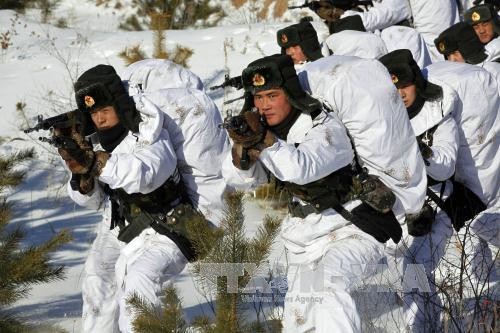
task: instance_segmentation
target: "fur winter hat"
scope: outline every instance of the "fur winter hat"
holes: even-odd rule
[[[441,98],[443,93],[441,87],[425,80],[417,63],[416,63],[410,50],[406,49],[401,49],[390,52],[378,59],[388,70],[391,75],[391,79],[397,88],[405,87],[410,84],[415,84],[419,95],[426,100],[435,100]]]
[[[464,13],[464,21],[472,26],[479,23],[491,21],[494,27],[494,31],[498,34],[500,33],[500,24],[498,16],[494,9],[492,5],[484,4],[472,7]]]
[[[472,64],[479,64],[487,58],[483,45],[477,36],[472,26],[464,22],[459,22],[444,30],[434,41],[435,44],[439,52],[444,55],[446,61],[447,56],[455,51],[459,51],[466,62]]]
[[[76,102],[79,110],[87,112],[106,106],[113,106],[122,125],[129,130],[133,132],[138,132],[139,124],[141,120],[139,112],[136,110],[134,101],[128,94],[124,87],[120,78],[112,66],[101,64],[89,69],[80,76],[74,85],[75,95]]]
[[[348,16],[334,21],[329,23],[329,33],[332,34],[340,32],[346,30],[353,30],[357,31],[366,32],[366,29],[360,16],[358,15],[351,15],[353,16]]]
[[[292,106],[301,111],[313,112],[321,108],[321,103],[306,93],[302,88],[295,70],[292,58],[287,55],[277,54],[265,57],[252,62],[248,66],[242,73],[242,81],[246,96],[243,111],[249,110],[254,107],[253,100],[253,95],[258,92],[271,89],[282,88],[287,95]]]
[[[322,57],[321,49],[315,29],[309,21],[301,21],[300,23],[292,25],[277,31],[277,42],[281,49],[281,54],[286,54],[286,48],[298,45],[301,47],[302,51],[307,58],[308,61],[314,61]]]

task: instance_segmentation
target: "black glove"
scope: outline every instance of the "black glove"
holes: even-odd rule
[[[92,177],[87,174],[84,175],[80,174],[72,174],[72,177],[70,181],[70,184],[73,191],[77,191],[81,193],[82,194],[87,194],[93,190],[95,184],[94,177]]]
[[[418,213],[414,214],[410,214],[406,215],[405,220],[406,220],[408,233],[412,236],[417,237],[423,236],[427,234],[431,231],[433,222],[434,222],[435,218],[434,210],[428,203],[424,203],[424,205]]]
[[[329,1],[317,1],[317,4],[310,8],[322,19],[324,19],[328,26],[328,23],[338,20],[344,12],[345,11],[340,8],[336,7]]]
[[[261,151],[251,148],[244,148],[241,144],[235,143],[232,148],[232,159],[233,165],[239,169],[243,170],[247,170],[257,161]]]
[[[398,243],[402,236],[402,229],[398,221],[395,217],[392,211],[386,213],[382,213],[377,211],[365,203],[362,203],[350,212],[352,216],[349,220],[360,229],[366,233],[371,235],[380,242],[384,243],[391,239],[396,243]]]
[[[487,207],[478,196],[463,184],[453,180],[453,193],[445,200],[443,209],[447,214],[451,220],[453,227],[457,232],[465,225],[466,221],[470,220],[486,209]]]

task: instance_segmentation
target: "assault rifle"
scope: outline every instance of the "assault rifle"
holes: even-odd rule
[[[54,129],[64,130],[62,129],[71,129],[73,126],[79,130],[83,130],[83,117],[81,112],[78,109],[45,119],[44,119],[42,115],[38,115],[37,119],[37,123],[35,126],[25,129],[23,133],[30,133],[35,131],[46,130],[44,131],[50,130],[52,133]],[[48,143],[57,148],[66,148],[70,149],[78,147],[75,141],[67,136],[54,136],[53,134],[51,138],[43,137],[39,137],[40,141]]]
[[[38,137],[40,141],[48,143],[57,148],[61,148],[71,150],[78,149],[79,147],[76,141],[69,136],[61,135],[55,136],[53,132],[56,129],[67,131],[73,128],[80,130],[83,136],[90,134],[85,132],[85,121],[81,112],[77,109],[50,118],[44,119],[42,115],[38,115],[37,119],[37,123],[35,126],[25,129],[23,133],[30,133],[35,131],[46,130],[44,131],[51,130],[51,137]],[[81,175],[73,174],[70,183],[73,190],[79,190]]]
[[[227,130],[233,130],[237,133],[241,135],[245,135],[249,130],[249,128],[244,116],[240,115],[236,115],[238,116],[232,116],[225,118],[224,122],[220,124],[219,123],[219,128],[223,128]]]
[[[227,130],[233,130],[238,134],[243,136],[247,134],[251,131],[243,115],[238,115],[236,116],[230,116],[225,118],[223,123],[218,125],[219,128],[223,128]],[[250,166],[250,158],[248,154],[248,148],[242,148],[241,158],[240,161],[240,165],[243,170],[247,170]]]
[[[243,86],[241,76],[230,77],[227,73],[224,77],[224,82],[220,85],[210,87],[210,90],[215,90],[220,88],[224,88],[230,86],[235,88],[238,90],[243,88]]]
[[[373,2],[370,0],[340,0],[318,1],[310,1],[306,0],[302,5],[294,6],[289,6],[288,9],[293,9],[308,8],[315,11],[322,7],[326,5],[344,10],[348,10],[353,8],[357,6],[365,6],[366,9],[369,6],[373,6]]]
[[[48,130],[52,128],[67,128],[72,126],[74,122],[78,120],[79,116],[79,111],[77,110],[67,112],[44,120],[42,115],[38,115],[37,120],[37,124],[33,127],[24,130],[24,133],[29,133],[35,131],[44,130]]]

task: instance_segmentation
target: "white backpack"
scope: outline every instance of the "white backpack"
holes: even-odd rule
[[[150,59],[137,62],[127,68],[121,77],[129,88],[129,93],[132,97],[136,95],[142,95],[164,112],[165,116],[163,127],[167,130],[173,143],[178,161],[177,165],[191,199],[212,222],[217,222],[220,216],[220,210],[222,206],[223,193],[226,187],[221,172],[222,162],[229,150],[229,143],[226,131],[218,127],[222,122],[222,117],[216,105],[205,93],[202,82],[198,76],[186,69],[167,60]]]

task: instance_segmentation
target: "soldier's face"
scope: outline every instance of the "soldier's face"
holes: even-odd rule
[[[303,52],[301,47],[298,45],[294,45],[296,46],[293,46],[286,48],[285,53],[291,57],[294,63],[295,64],[299,64],[304,62],[307,61],[307,58]]]
[[[108,106],[100,108],[91,111],[91,118],[95,125],[98,130],[103,130],[111,128],[119,123],[119,119],[117,115],[113,106]]]
[[[404,87],[398,88],[398,91],[400,95],[403,100],[405,107],[408,108],[412,106],[416,99],[417,95],[416,85],[415,84],[411,84]]]
[[[477,35],[481,42],[481,43],[486,44],[490,42],[493,39],[494,35],[494,29],[492,21],[490,19],[490,21],[478,23],[474,25],[473,26],[474,29]]]
[[[465,63],[465,61],[460,52],[458,51],[454,51],[456,52],[451,53],[447,56],[447,60],[449,61]]]
[[[254,96],[254,104],[257,109],[262,116],[265,117],[266,121],[269,126],[274,126],[279,124],[291,113],[292,107],[285,93],[282,89],[271,89],[256,93]]]

